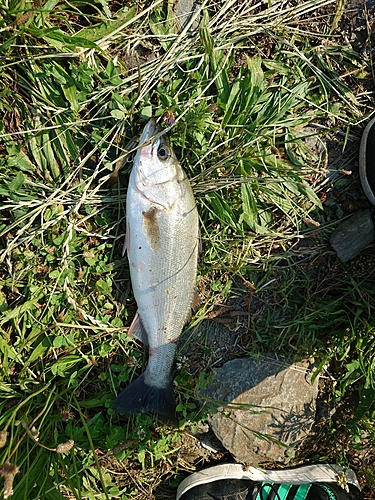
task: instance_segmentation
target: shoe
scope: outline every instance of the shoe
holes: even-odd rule
[[[253,467],[245,468],[240,464],[221,464],[195,473],[183,480],[178,488],[176,500],[363,500],[359,484],[355,474],[352,470],[346,470],[336,465],[311,465],[293,469],[277,470],[266,470]]]
[[[373,118],[367,125],[362,135],[359,153],[359,173],[363,189],[367,197],[374,206],[375,204],[375,125],[375,118]]]

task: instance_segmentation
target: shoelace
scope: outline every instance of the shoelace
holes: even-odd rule
[[[279,490],[280,486],[273,483],[262,482],[261,484],[255,484],[252,492],[252,496],[253,500],[268,500],[270,497],[270,493],[272,493],[272,500],[285,500],[286,496],[291,485],[290,484],[287,491],[284,490],[282,495],[279,494]],[[303,488],[305,490],[303,491],[296,491],[295,499],[297,500],[297,498],[300,500],[305,499],[309,489],[304,488],[303,487],[308,485],[302,485],[299,489]],[[209,497],[213,500],[223,500],[223,498],[212,494],[208,493]],[[335,500],[335,496],[331,497],[329,494],[330,500]],[[328,486],[326,490],[330,490]]]
[[[290,495],[291,489],[297,487],[293,495],[294,500],[306,500],[308,494],[311,487],[311,483],[298,485],[286,484],[277,484],[264,482],[260,484],[258,490],[253,492],[253,499],[254,500],[267,500],[272,498],[272,500],[285,500]],[[335,500],[334,498],[330,498],[330,500]],[[254,496],[255,492],[256,496]]]
[[[274,500],[280,500],[280,497],[276,488],[276,487],[277,486],[272,483],[262,483],[260,486],[259,490],[257,492],[257,496],[254,498],[261,500],[267,500],[271,491],[275,493]],[[266,496],[263,495],[265,494]]]

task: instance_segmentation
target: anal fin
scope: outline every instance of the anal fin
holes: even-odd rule
[[[147,333],[143,325],[140,317],[137,310],[137,312],[129,328],[128,332],[128,336],[132,338],[136,338],[142,342],[143,344],[148,345],[148,338]]]

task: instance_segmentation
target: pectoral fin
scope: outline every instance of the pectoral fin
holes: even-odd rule
[[[124,256],[126,251],[129,253],[130,235],[130,227],[128,221],[126,225],[126,230],[125,239],[122,251],[122,257]]]
[[[145,233],[146,239],[152,251],[159,252],[161,244],[160,238],[160,234],[157,215],[158,209],[152,206],[148,211],[142,212],[143,220],[143,226]]]

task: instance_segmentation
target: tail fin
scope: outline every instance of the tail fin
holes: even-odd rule
[[[144,380],[144,374],[143,374],[133,382],[124,390],[119,394],[112,404],[112,408],[119,413],[135,414],[136,413],[151,413],[158,414],[161,420],[177,426],[178,422],[176,415],[176,404],[172,382],[165,388],[161,389],[153,386],[147,385]]]

